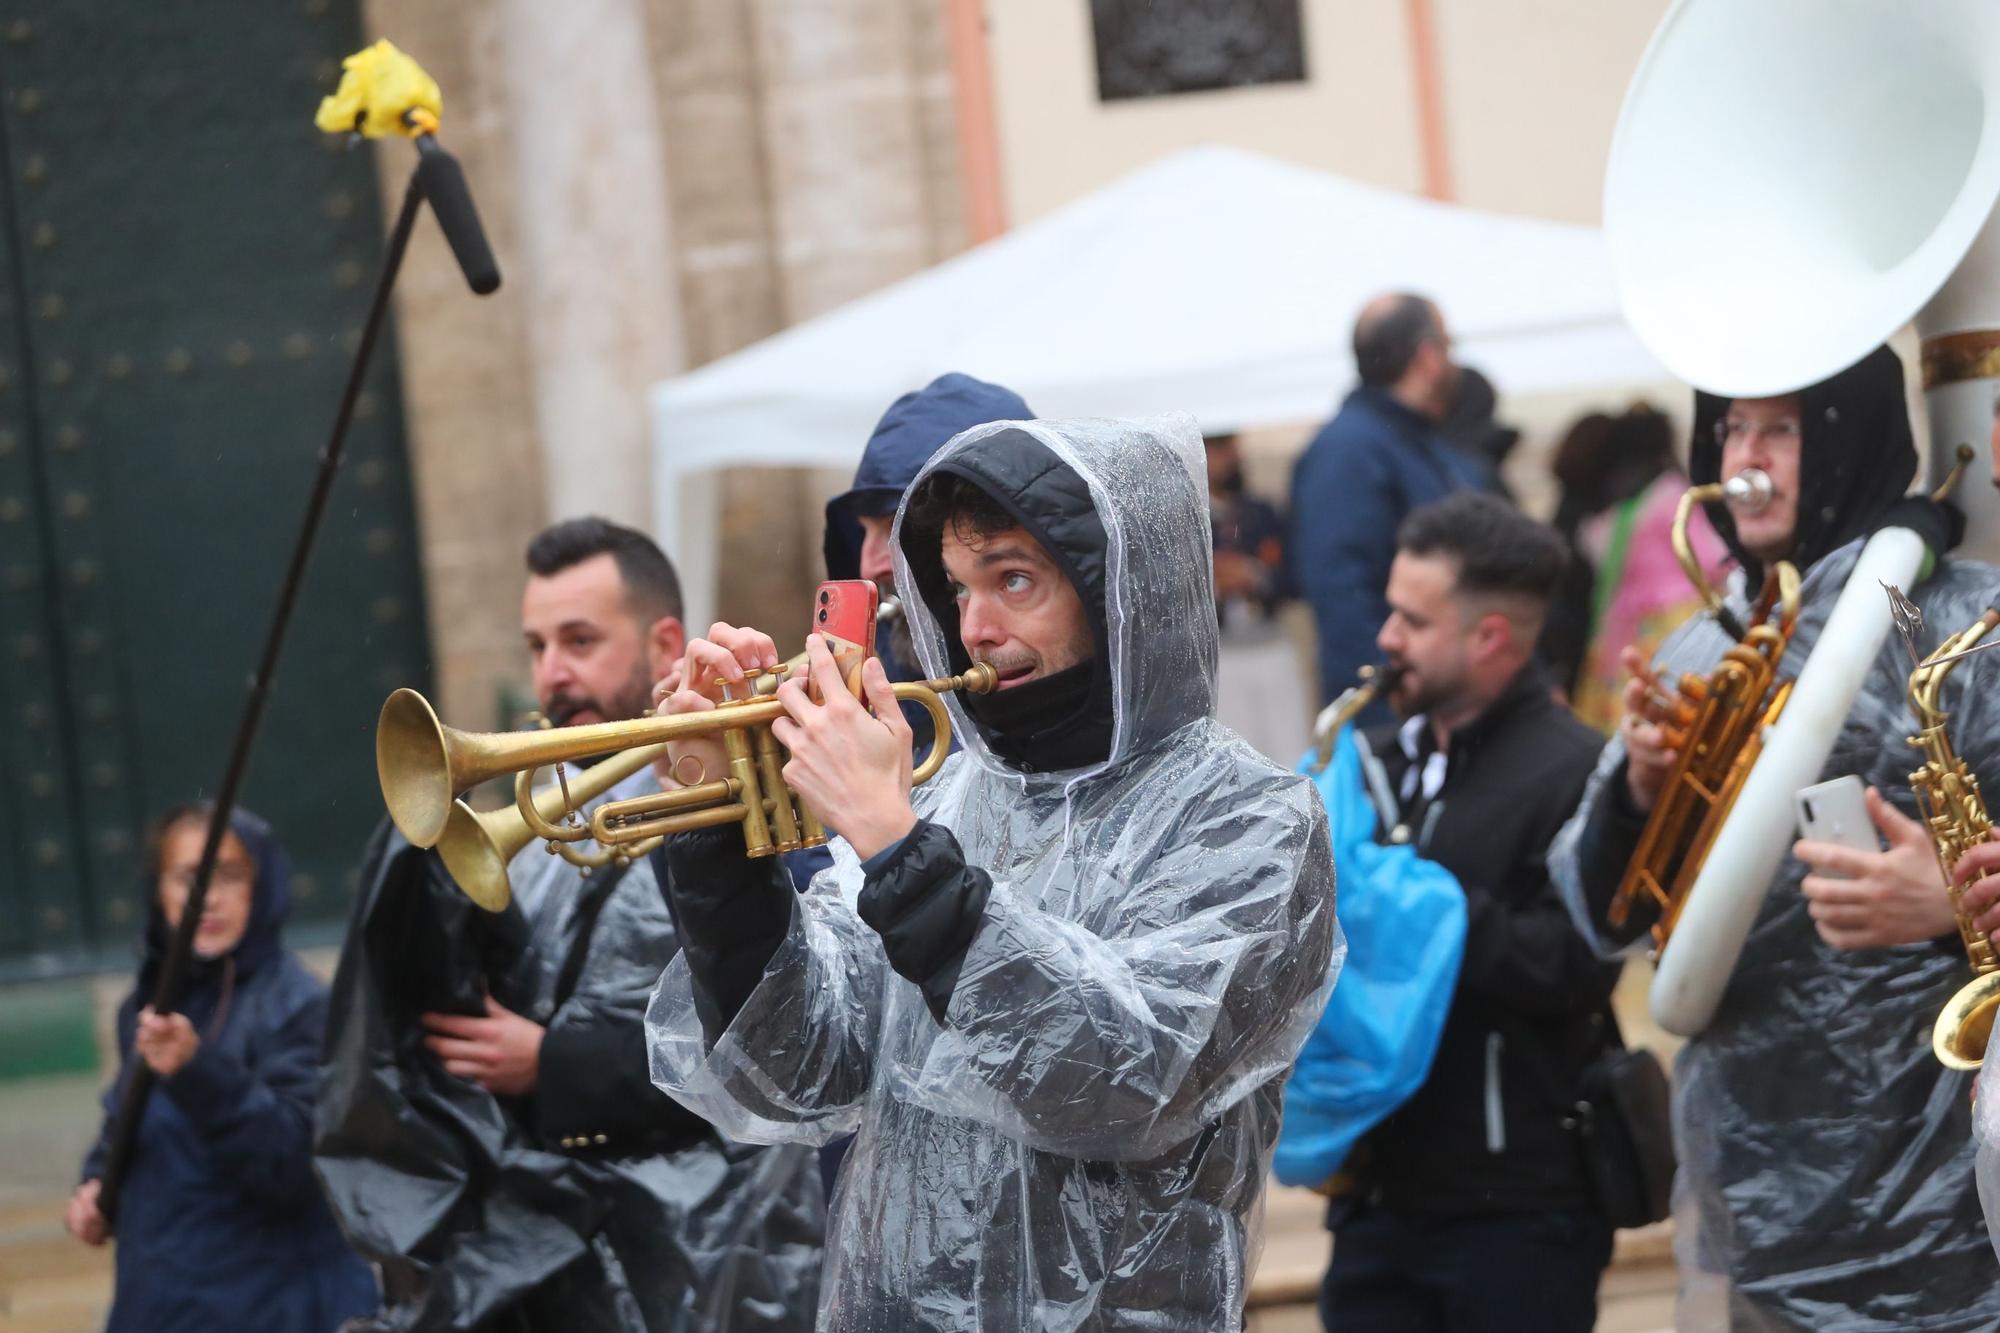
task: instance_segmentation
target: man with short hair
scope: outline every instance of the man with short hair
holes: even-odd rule
[[[1292,477],[1290,554],[1297,584],[1313,610],[1317,624],[1322,702],[1353,684],[1360,668],[1374,660],[1373,635],[1389,611],[1384,596],[1398,525],[1411,510],[1460,489],[1481,490],[1485,476],[1462,453],[1440,441],[1438,428],[1450,407],[1457,371],[1451,359],[1451,341],[1437,306],[1421,296],[1401,292],[1374,298],[1362,311],[1353,330],[1353,354],[1360,382],[1299,458]],[[1387,708],[1379,702],[1362,716],[1371,722],[1387,720]]]
[[[1677,1055],[1674,1083],[1676,1253],[1682,1268],[1683,1327],[1986,1330],[2000,1325],[2000,1287],[1974,1186],[1966,1076],[1939,1066],[1926,1040],[1938,1012],[1967,977],[1967,961],[1928,832],[1912,815],[1908,654],[1892,635],[1872,657],[1821,777],[1860,776],[1882,850],[1801,840],[1760,892],[1753,924],[1723,983],[1712,1020]],[[1854,649],[1821,639],[1870,533],[1891,526],[1917,530],[1936,558],[1909,593],[1931,633],[1956,633],[1989,606],[1997,576],[1991,567],[1942,557],[1956,541],[1951,516],[1925,497],[1903,498],[1917,469],[1900,358],[1882,346],[1839,374],[1786,395],[1734,399],[1697,391],[1689,477],[1698,486],[1758,469],[1772,480],[1770,500],[1757,509],[1709,505],[1709,518],[1739,564],[1721,613],[1694,616],[1664,641],[1652,665],[1632,655],[1625,719],[1603,753],[1579,809],[1552,847],[1549,867],[1579,927],[1605,956],[1644,945],[1658,908],[1642,901],[1618,927],[1607,916],[1636,845],[1677,764],[1672,740],[1647,704],[1651,693],[1689,673],[1705,680],[1737,642],[1752,605],[1772,562],[1787,560],[1801,573],[1799,618],[1777,674],[1795,680],[1810,655]],[[1953,744],[1988,792],[2000,785],[2000,721],[1981,692],[1967,692],[1952,709]]]
[[[821,1307],[822,1331],[1232,1329],[1240,1325],[1262,1185],[1275,1139],[1283,1076],[1331,984],[1337,937],[1325,816],[1309,784],[1269,763],[1212,719],[1216,633],[1198,437],[1185,418],[1158,422],[1008,422],[964,432],[934,458],[910,490],[894,531],[900,588],[924,670],[935,677],[987,662],[999,677],[994,693],[947,696],[964,747],[929,784],[911,791],[911,738],[879,662],[864,667],[865,701],[848,694],[823,644],[811,638],[811,678],[781,685],[785,779],[837,833],[834,868],[799,897],[727,829],[673,836],[659,854],[684,950],[663,976],[647,1017],[658,1084],[742,1140],[819,1142],[859,1129],[836,1196]],[[700,684],[778,661],[769,635],[720,624],[689,646],[682,679]],[[713,707],[716,694],[682,689],[665,706],[681,714]]]
[[[824,1208],[811,1154],[799,1149],[755,1149],[733,1143],[650,1085],[643,1019],[646,996],[679,945],[649,861],[584,870],[530,847],[508,867],[514,901],[497,917],[469,910],[433,853],[416,851],[390,829],[377,841],[339,971],[315,1153],[327,1193],[356,1247],[383,1266],[393,1328],[607,1329],[637,1332],[810,1329]],[[557,726],[627,720],[649,712],[652,685],[684,652],[680,587],[671,562],[645,535],[595,517],[555,524],[529,543],[521,625],[541,711]],[[597,800],[632,798],[660,789],[651,769],[641,769]]]
[[[1358,1144],[1346,1167],[1353,1186],[1328,1211],[1336,1245],[1321,1298],[1325,1325],[1345,1330],[1468,1330],[1489,1327],[1501,1311],[1506,1326],[1587,1333],[1595,1321],[1598,1278],[1610,1255],[1611,1228],[1592,1199],[1576,1137],[1567,1126],[1584,1068],[1607,1047],[1606,1006],[1617,968],[1604,966],[1576,933],[1548,878],[1544,857],[1589,775],[1602,739],[1560,707],[1533,650],[1567,557],[1560,537],[1489,494],[1461,493],[1413,511],[1400,527],[1377,644],[1386,659],[1379,682],[1401,720],[1359,736],[1363,763],[1379,771],[1372,787],[1395,804],[1379,811],[1378,841],[1405,843],[1451,872],[1464,891],[1467,913],[1463,961],[1439,1046],[1423,1086]]]

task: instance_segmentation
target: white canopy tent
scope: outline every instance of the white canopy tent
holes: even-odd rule
[[[654,388],[653,398],[656,535],[681,567],[692,623],[703,624],[714,607],[718,530],[716,469],[731,466],[852,466],[880,412],[898,395],[954,369],[1015,388],[1041,416],[1137,416],[1185,410],[1211,431],[1303,422],[1328,415],[1353,374],[1347,340],[1354,315],[1372,294],[1404,288],[1434,296],[1447,316],[1459,358],[1484,370],[1505,394],[1524,394],[1667,379],[1621,320],[1605,244],[1596,229],[1482,213],[1384,190],[1237,150],[1208,147],[1182,151],[988,244]]]

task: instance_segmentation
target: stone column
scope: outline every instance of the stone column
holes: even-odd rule
[[[503,273],[502,290],[484,299],[470,294],[433,219],[420,218],[395,294],[396,349],[400,356],[407,445],[418,512],[435,690],[442,715],[466,725],[491,726],[500,685],[525,676],[519,636],[521,549],[545,518],[532,399],[532,361],[526,336],[528,287],[522,276],[507,78],[498,56],[502,17],[490,8],[437,0],[369,0],[365,14],[369,32],[388,35],[421,62],[445,90],[442,141],[460,158]],[[414,161],[412,147],[399,139],[378,149],[386,227],[398,207]]]
[[[964,228],[943,11],[927,0],[753,0],[729,8],[743,35],[727,67],[742,70],[749,89],[705,104],[730,117],[729,154],[760,166],[761,192],[736,195],[734,244],[683,252],[684,276],[697,252],[706,261],[687,289],[723,287],[728,271],[739,289],[755,284],[758,312],[770,311],[772,325],[755,336],[810,318],[908,276],[962,248]],[[821,505],[846,477],[800,469],[726,471],[713,489],[723,556],[716,605],[723,619],[757,618],[783,623],[784,607],[804,607],[812,586],[822,577]],[[717,352],[752,328],[739,322],[707,346]],[[713,11],[715,0],[682,0],[669,6],[684,13]],[[710,160],[700,188],[713,189],[723,164]]]
[[[555,518],[593,512],[643,528],[650,518],[649,386],[683,366],[681,326],[663,151],[659,133],[644,0],[504,0],[499,7],[512,106],[521,260],[548,507]]]

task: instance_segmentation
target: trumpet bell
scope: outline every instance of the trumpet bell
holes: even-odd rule
[[[1994,1024],[1996,1013],[2000,1013],[2000,972],[1989,972],[1976,977],[1957,992],[1939,1015],[1933,1030],[1933,1051],[1940,1063],[1953,1070],[1976,1070],[1981,1067]]]
[[[404,687],[393,692],[383,705],[376,736],[378,777],[390,817],[401,834],[417,847],[434,847],[450,820],[457,787],[437,782],[433,775],[452,768],[444,726],[422,694]]]
[[[474,904],[488,912],[503,911],[512,898],[507,865],[531,839],[524,821],[510,808],[482,818],[463,801],[455,800],[436,848],[455,884]],[[504,846],[500,840],[508,830],[508,819],[519,835]],[[501,827],[497,833],[488,829],[489,822]]]

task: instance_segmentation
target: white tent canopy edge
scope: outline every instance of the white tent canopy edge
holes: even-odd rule
[[[1181,151],[985,245],[653,388],[655,534],[680,566],[691,625],[705,625],[716,604],[719,468],[737,466],[852,467],[879,413],[898,395],[955,369],[1015,388],[1041,416],[1142,416],[1184,410],[1212,430],[1304,423],[1328,415],[1353,373],[1348,341],[1352,317],[1371,295],[1397,288],[1427,293],[1444,309],[1459,360],[1481,367],[1505,394],[1529,394],[1667,379],[1621,319],[1604,238],[1593,228],[1485,213],[1424,200],[1233,149],[1209,147]]]

